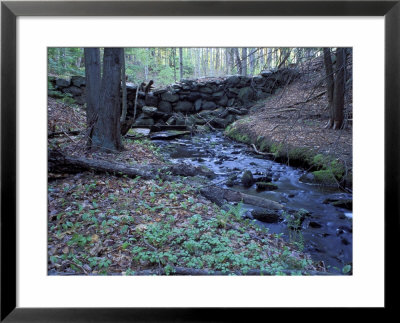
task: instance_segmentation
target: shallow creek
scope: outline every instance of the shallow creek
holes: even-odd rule
[[[241,184],[234,185],[231,189],[276,201],[291,209],[305,209],[310,212],[302,224],[302,232],[304,239],[304,251],[310,254],[315,261],[323,261],[328,271],[334,274],[341,274],[336,268],[342,269],[344,265],[352,263],[352,211],[322,203],[327,199],[352,199],[351,194],[341,192],[336,189],[329,189],[316,185],[303,183],[298,179],[307,172],[298,168],[294,168],[268,159],[264,156],[257,155],[246,145],[234,142],[227,138],[221,133],[213,133],[204,135],[188,136],[169,141],[157,140],[152,141],[159,146],[167,159],[173,162],[182,162],[198,166],[205,166],[214,171],[218,176],[212,181],[226,188],[224,179],[228,180],[229,176],[236,172],[239,180],[244,170],[249,170],[260,177],[268,172],[272,177],[272,183],[277,185],[279,189],[272,191],[256,191],[256,184],[249,188],[244,188]],[[270,233],[282,233],[284,239],[289,240],[289,229],[284,221],[276,223],[266,223],[255,220],[259,225],[268,227]],[[251,205],[243,204],[244,208],[252,209]]]

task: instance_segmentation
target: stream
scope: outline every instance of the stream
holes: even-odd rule
[[[302,223],[302,233],[304,240],[304,252],[308,252],[315,261],[323,261],[328,271],[333,274],[341,274],[341,269],[348,264],[352,264],[352,212],[323,202],[329,199],[352,199],[352,194],[342,192],[335,188],[328,188],[301,182],[300,177],[306,174],[305,170],[288,166],[269,159],[265,156],[255,154],[251,147],[231,140],[219,132],[201,135],[187,136],[170,140],[152,140],[156,145],[160,147],[164,157],[172,162],[186,163],[197,166],[205,166],[215,172],[217,177],[211,181],[227,189],[225,182],[234,172],[238,173],[239,182],[229,188],[235,190],[276,201],[291,209],[305,209],[310,213]],[[240,184],[241,175],[244,170],[250,170],[256,178],[268,174],[272,177],[272,183],[278,186],[278,190],[268,191],[257,191],[256,185],[246,188]],[[267,223],[255,220],[260,226],[268,227],[270,233],[282,233],[285,240],[289,241],[290,230],[285,221],[274,223]],[[244,204],[244,208],[250,210],[255,207]]]

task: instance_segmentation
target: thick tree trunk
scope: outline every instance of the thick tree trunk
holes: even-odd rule
[[[118,151],[122,149],[120,125],[120,90],[121,68],[121,52],[122,48],[104,48],[103,69],[103,74],[100,93],[100,108],[98,112],[98,118],[94,126],[92,141],[92,149],[110,152]]]
[[[125,121],[126,120],[127,110],[127,94],[126,83],[125,64],[125,53],[124,49],[122,49],[121,58],[121,67],[122,95],[122,112],[120,120],[121,123]]]
[[[88,136],[87,147],[90,149],[92,145],[93,128],[96,121],[98,117],[99,107],[99,96],[101,84],[101,71],[100,52],[99,48],[84,48],[85,71],[86,83],[86,100],[87,106],[86,115],[86,119],[88,131]]]
[[[331,53],[329,48],[325,48],[323,49],[324,57],[324,62],[326,74],[326,82],[329,108],[329,112],[330,116],[329,120],[326,126],[324,127],[328,128],[332,128],[334,121],[333,99],[334,85],[333,66],[331,57]]]
[[[344,116],[344,103],[345,81],[345,59],[346,61],[345,52],[345,48],[337,48],[336,55],[336,69],[337,69],[335,81],[333,98],[334,114],[334,120],[333,129],[341,129],[343,124]]]

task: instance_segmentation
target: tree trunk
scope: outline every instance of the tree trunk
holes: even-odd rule
[[[121,123],[125,121],[126,120],[127,110],[127,94],[126,83],[125,64],[125,53],[124,49],[122,49],[121,54],[121,71],[122,91],[122,112],[120,120]]]
[[[346,58],[345,53],[345,48],[337,48],[336,55],[336,69],[337,69],[335,81],[333,97],[334,115],[334,120],[333,129],[341,129],[343,125],[344,115],[344,101],[345,79],[344,81],[345,75],[345,62]]]
[[[174,82],[178,81],[177,80],[176,73],[176,48],[173,48],[172,51],[173,62],[174,76]]]
[[[334,85],[333,68],[330,49],[328,48],[323,48],[324,57],[324,61],[326,76],[326,81],[328,100],[328,106],[330,117],[328,122],[326,126],[324,127],[329,128],[333,128],[334,118],[333,99]]]
[[[121,68],[121,54],[122,48],[104,48],[103,67],[103,74],[100,93],[100,108],[98,112],[98,118],[93,130],[92,145],[92,149],[110,152],[114,152],[122,149],[120,129],[120,90]]]
[[[266,65],[267,63],[267,68],[271,68],[272,64],[272,48],[268,48],[267,51],[267,60]]]
[[[180,73],[180,80],[184,79],[183,78],[183,52],[182,48],[179,48],[179,57]]]
[[[247,74],[247,48],[242,48],[242,71],[244,76],[248,75]]]
[[[87,105],[86,116],[86,120],[88,132],[88,136],[87,147],[90,149],[92,145],[93,128],[96,121],[98,117],[99,105],[99,98],[101,83],[101,71],[100,52],[99,48],[84,48],[85,71],[86,83],[86,101]]]
[[[282,58],[283,57],[280,57],[280,59],[281,60],[278,66],[278,70],[279,69],[284,66],[289,57],[291,53],[291,49],[289,48],[285,49],[282,49],[281,54],[281,56],[282,56],[284,52],[287,52],[283,55],[286,55]]]
[[[242,63],[239,53],[239,49],[237,48],[233,48],[237,61],[237,71],[239,75],[242,75],[242,71],[243,71],[242,67]]]

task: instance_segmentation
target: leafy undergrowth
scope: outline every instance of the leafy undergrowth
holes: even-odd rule
[[[300,252],[293,246],[283,241],[279,235],[269,233],[241,217],[241,205],[231,206],[230,211],[224,211],[195,193],[190,185],[179,182],[164,182],[160,180],[146,180],[81,173],[64,179],[59,179],[49,182],[48,189],[49,209],[48,234],[48,274],[71,275],[136,275],[155,272],[169,275],[178,274],[177,268],[201,270],[205,273],[236,274],[245,274],[254,270],[259,270],[265,274],[303,274],[310,271],[323,270],[313,263],[309,256]]]

